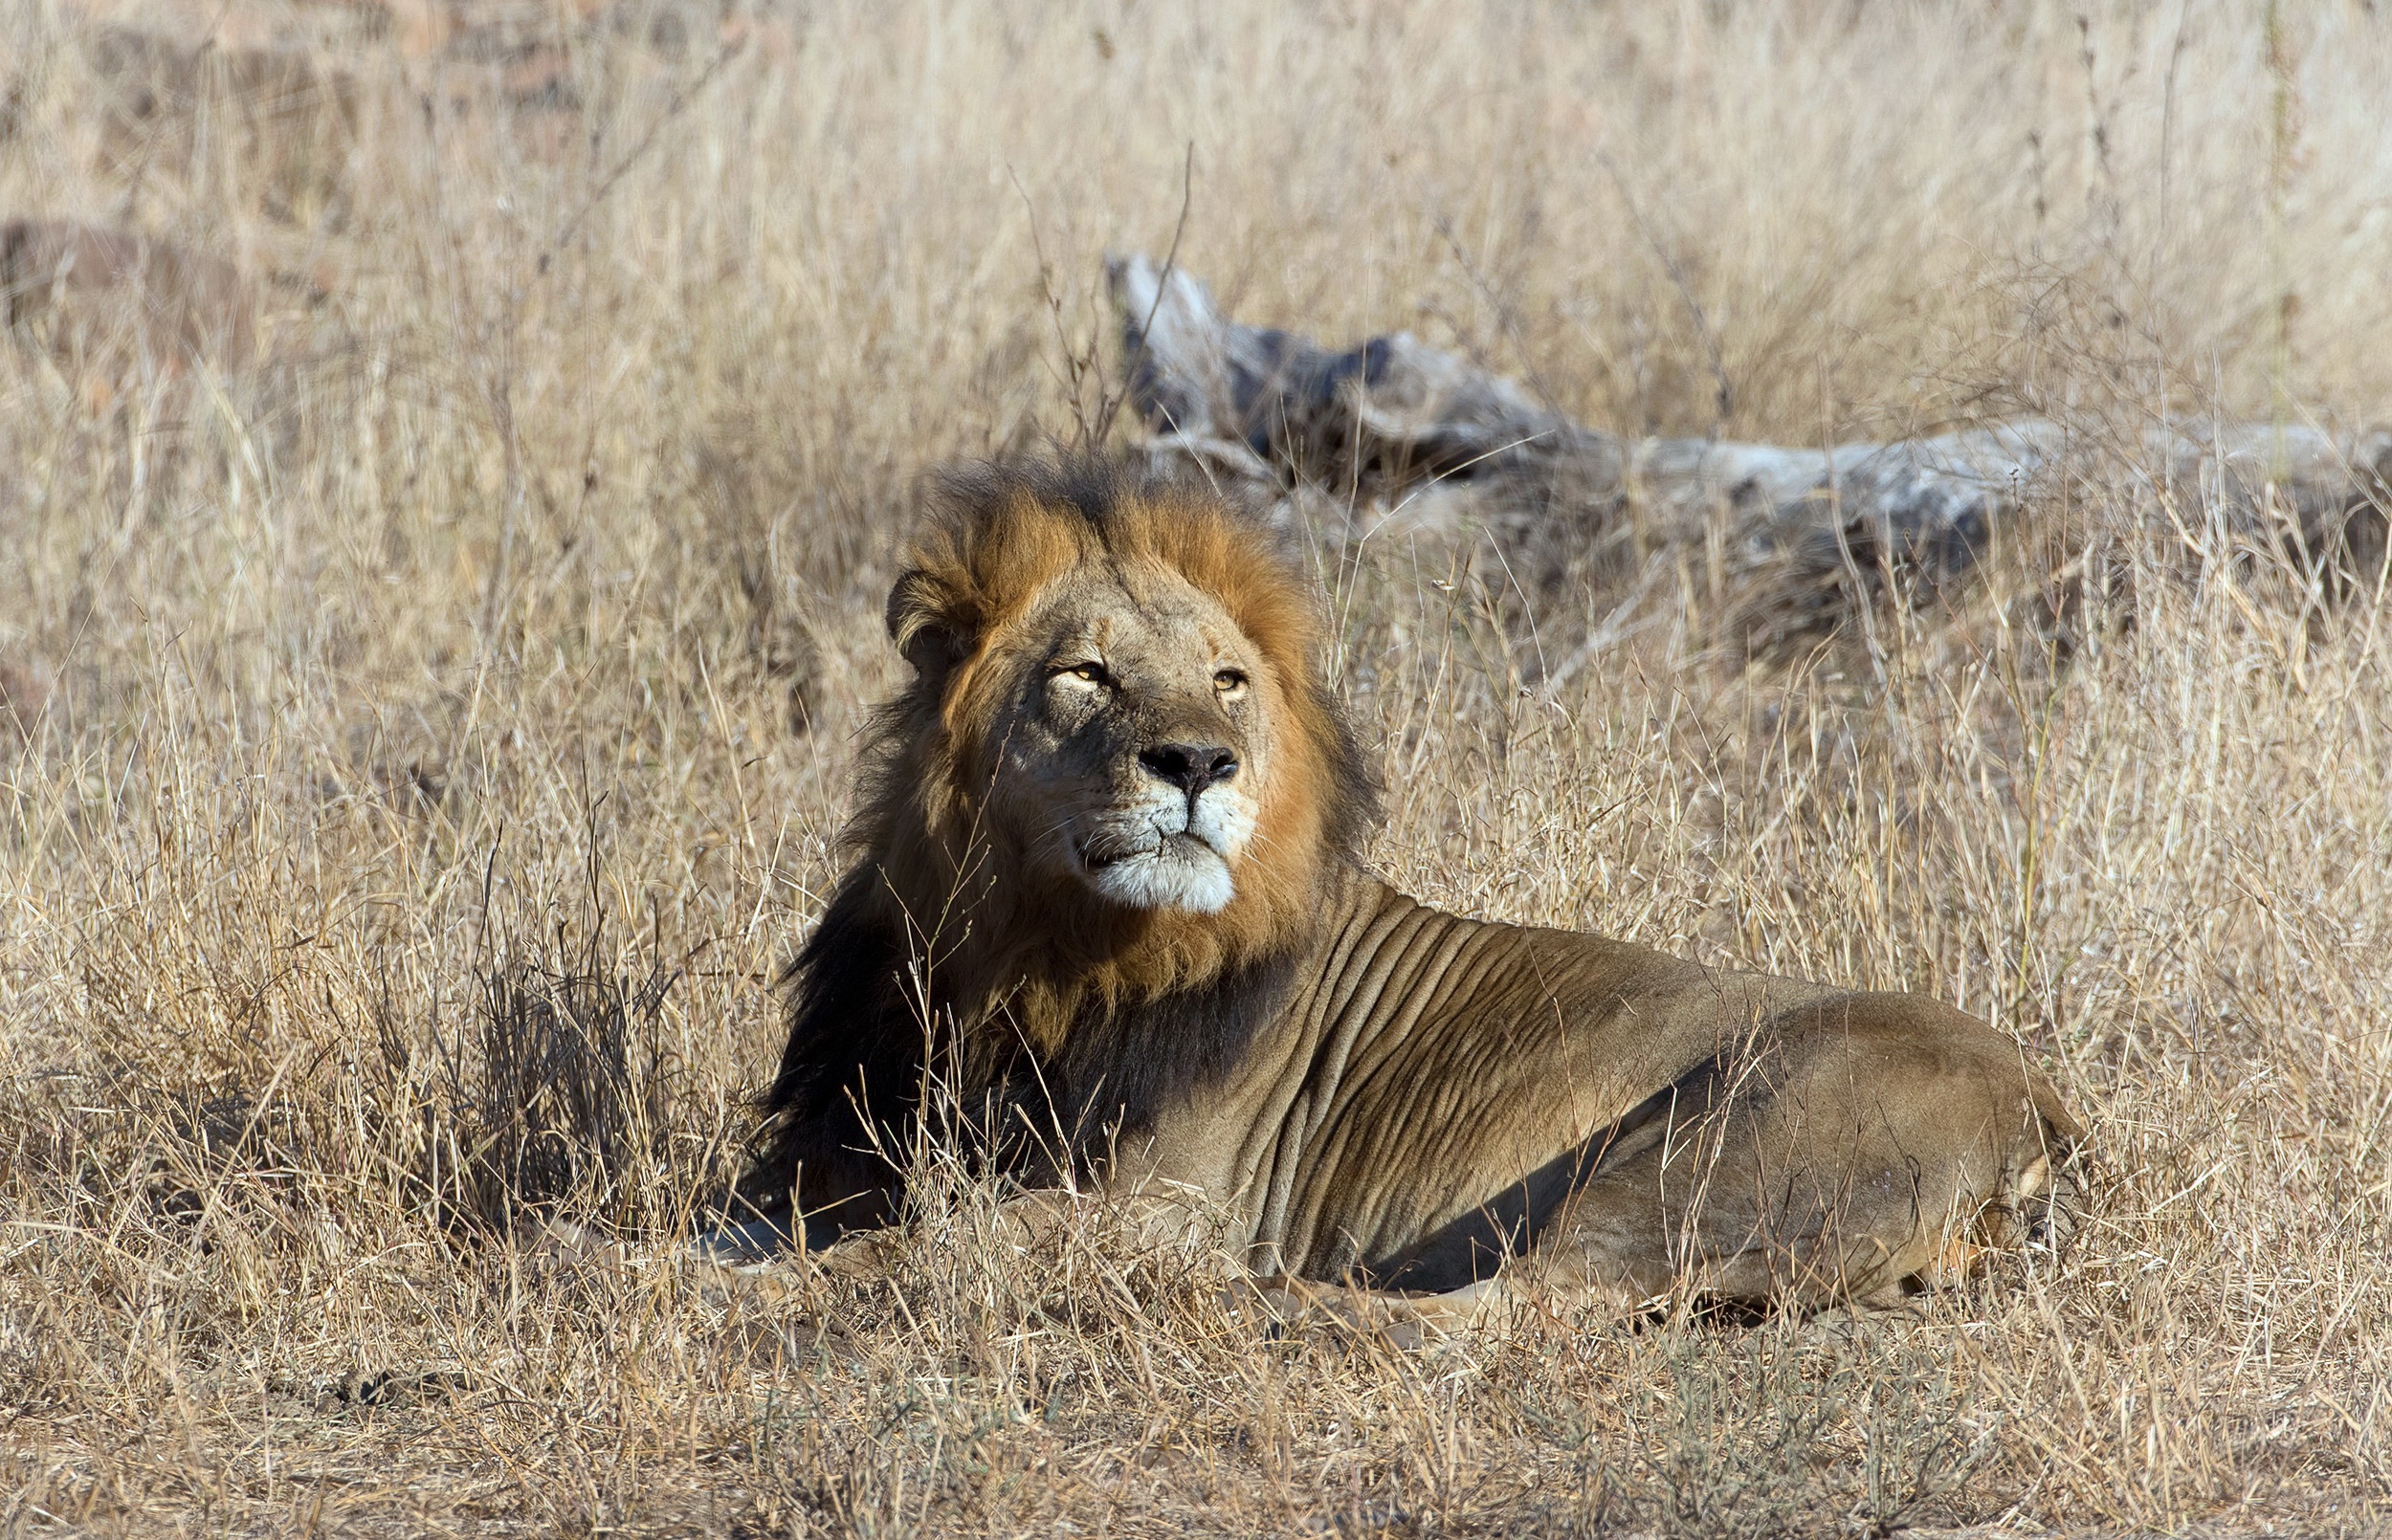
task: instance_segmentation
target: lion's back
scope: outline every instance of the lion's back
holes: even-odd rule
[[[2015,1130],[1988,1124],[1998,1107],[2043,1115],[2057,1145],[2073,1143],[2074,1126],[2005,1033],[1925,996],[1849,991],[1797,979],[1713,969],[1606,936],[1470,921],[1382,890],[1364,894],[1347,944],[1325,950],[1312,1013],[1317,1084],[1300,1099],[1313,1120],[1280,1221],[1258,1238],[1279,1249],[1290,1271],[1327,1278],[1356,1272],[1403,1287],[1453,1287],[1526,1243],[1575,1192],[1633,1152],[1736,1100],[1768,1123],[1773,1160],[1801,1164],[1841,1127],[1882,1126],[1897,1137],[1981,1143],[1999,1160]]]

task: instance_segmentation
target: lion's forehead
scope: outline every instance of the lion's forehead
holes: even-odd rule
[[[1049,621],[1054,648],[1086,647],[1118,671],[1127,668],[1164,676],[1209,673],[1222,662],[1251,662],[1256,649],[1219,602],[1183,579],[1168,583],[1153,580],[1140,584],[1117,579],[1080,584],[1058,598]]]

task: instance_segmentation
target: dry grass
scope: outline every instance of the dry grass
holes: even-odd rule
[[[1601,427],[1801,440],[1903,431],[2025,406],[2115,421],[2163,410],[2369,415],[2391,399],[2392,151],[2380,124],[2392,33],[2361,6],[2259,7],[1537,6],[928,7],[545,9],[432,55],[415,6],[377,39],[346,11],[245,4],[225,25],[310,32],[317,107],[208,118],[229,67],[166,114],[237,126],[166,152],[106,107],[82,10],[39,0],[0,14],[0,213],[120,223],[233,258],[255,293],[257,363],[186,368],[124,314],[21,326],[0,367],[0,1531],[1392,1532],[2366,1529],[2392,1497],[2392,742],[2377,606],[2332,607],[2269,553],[2226,549],[2191,492],[2141,486],[2125,463],[2047,510],[2015,587],[1872,624],[1795,664],[1728,668],[1696,573],[1648,589],[1561,688],[1520,690],[1518,596],[1442,589],[1438,552],[1330,550],[1348,696],[1388,762],[1393,818],[1374,858],[1400,884],[1470,913],[1594,927],[1709,957],[1937,993],[2018,1028],[2094,1131],[2095,1215],[2056,1269],[2001,1272],[1909,1319],[1652,1327],[1570,1321],[1403,1355],[1365,1342],[1257,1340],[1180,1263],[1075,1241],[1028,1265],[986,1242],[987,1194],[938,1181],[893,1286],[808,1282],[725,1306],[678,1265],[536,1245],[540,1215],[666,1239],[717,1192],[776,1045],[771,979],[831,880],[854,728],[892,670],[876,629],[888,543],[921,467],[1067,431],[1094,404],[1100,251],[1168,244],[1194,144],[1185,260],[1240,314],[1339,337],[1403,324],[1493,363]],[[2033,627],[2032,580],[2087,550],[2136,583],[2096,583],[2065,660]],[[2137,543],[2174,515],[2200,561]],[[1617,593],[1534,596],[1605,616]]]

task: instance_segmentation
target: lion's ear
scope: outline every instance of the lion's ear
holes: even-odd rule
[[[903,659],[924,679],[941,676],[967,655],[975,639],[976,620],[966,598],[928,570],[917,567],[903,572],[893,587],[886,606],[886,628]]]

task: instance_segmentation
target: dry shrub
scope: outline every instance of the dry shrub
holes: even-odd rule
[[[2386,1503],[2392,971],[2382,852],[2392,847],[2380,565],[2290,561],[2282,507],[2171,481],[2125,429],[2161,415],[2358,425],[2383,413],[2389,225],[2377,117],[2392,39],[2361,8],[1566,6],[643,6],[632,21],[509,8],[507,44],[572,88],[511,96],[502,60],[429,51],[413,23],[304,47],[341,86],[332,141],[260,110],[209,156],[128,162],[84,60],[100,26],[165,27],[143,6],[0,8],[0,214],[122,229],[224,256],[257,305],[258,360],[78,380],[34,338],[0,346],[0,1528],[106,1531],[515,1526],[583,1532],[1426,1532],[2367,1529]],[[886,1282],[791,1274],[731,1295],[671,1251],[715,1198],[779,1044],[774,977],[835,875],[856,727],[894,673],[877,615],[922,468],[1094,422],[1104,380],[1101,252],[1167,247],[1185,193],[1185,259],[1235,313],[1336,340],[1408,326],[1600,429],[1829,442],[2038,412],[2083,424],[2086,452],[1975,588],[1870,605],[1847,630],[1747,668],[1703,559],[1542,590],[1417,549],[1369,509],[1325,509],[1318,563],[1339,625],[1340,685],[1388,768],[1389,820],[1371,859],[1427,899],[1500,918],[1593,927],[1708,958],[1935,993],[2015,1028],[2093,1128],[2092,1213],[2058,1264],[2007,1267],[1901,1320],[1622,1323],[1556,1316],[1413,1354],[1340,1337],[1272,1340],[1219,1309],[1204,1255],[1138,1253],[1091,1226],[1012,1253],[986,1187],[923,1155],[922,1205]],[[210,4],[239,46],[282,48],[308,7]]]
[[[376,1027],[387,1082],[376,1100],[413,1111],[417,1127],[389,1133],[417,1150],[410,1171],[413,1200],[463,1236],[500,1239],[535,1235],[550,1224],[601,1223],[616,1233],[670,1242],[689,1234],[700,1214],[718,1209],[744,1151],[738,1104],[709,1103],[666,1022],[663,1006],[688,968],[667,966],[654,951],[611,946],[601,912],[592,911],[578,944],[561,927],[547,937],[501,945],[499,957],[480,969],[459,1030],[434,1020],[410,1032],[389,996],[378,1002]]]
[[[476,1195],[475,1210],[500,1220],[523,1208],[542,1213],[563,1206],[615,1217],[625,1209],[633,1184],[664,1159],[670,1066],[662,1061],[654,1032],[656,1009],[671,979],[657,977],[638,984],[593,973],[557,974],[517,966],[489,975],[476,1011],[481,1085],[476,1102],[474,1146],[484,1151],[481,1170],[496,1191]]]

